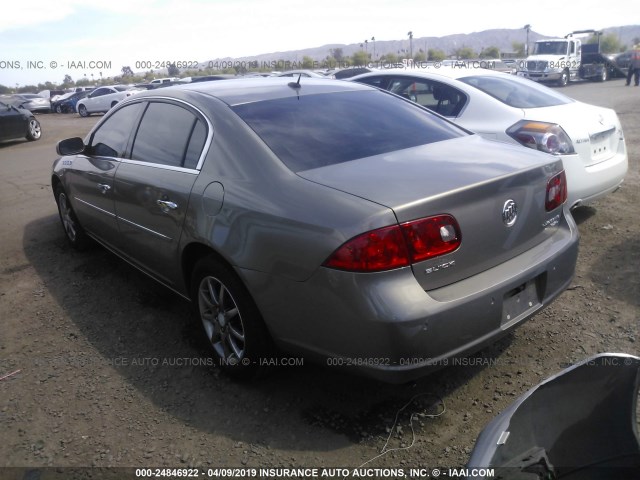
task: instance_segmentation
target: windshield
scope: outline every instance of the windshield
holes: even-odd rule
[[[566,104],[574,101],[570,98],[565,96],[549,88],[529,80],[504,74],[500,76],[472,76],[460,78],[459,80],[495,98],[503,103],[512,107],[521,108],[535,108],[552,106]]]
[[[541,55],[545,54],[554,55],[562,55],[567,53],[567,41],[548,41],[546,42],[537,42],[534,44],[533,55]]]
[[[262,139],[269,147],[291,170],[296,172],[331,165],[467,135],[465,131],[410,102],[401,100],[383,91],[371,90],[299,96],[237,105],[233,109]]]

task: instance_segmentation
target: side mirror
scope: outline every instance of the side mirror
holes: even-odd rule
[[[71,138],[59,141],[56,146],[56,151],[58,155],[62,156],[75,155],[84,152],[85,148],[84,142],[81,138],[77,137]]]

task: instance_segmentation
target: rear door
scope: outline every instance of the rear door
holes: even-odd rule
[[[204,116],[186,104],[167,100],[144,101],[146,109],[133,143],[130,158],[122,161],[115,179],[116,209],[120,231],[122,235],[122,251],[137,265],[170,285],[178,281],[179,270],[178,247],[191,190],[199,172],[199,164],[210,128]]]

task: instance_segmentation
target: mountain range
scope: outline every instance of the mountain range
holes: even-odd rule
[[[374,60],[385,54],[408,52],[412,46],[414,55],[420,50],[426,52],[430,49],[442,50],[449,56],[458,48],[469,47],[478,52],[485,48],[496,47],[502,52],[512,52],[514,42],[525,43],[527,36],[524,29],[492,29],[484,31],[465,34],[456,34],[439,37],[425,37],[413,38],[410,45],[410,39],[372,41],[348,44],[329,44],[318,47],[233,58],[229,57],[212,59],[212,61],[257,62],[261,64],[265,62],[290,62],[301,63],[305,56],[309,57],[318,62],[325,60],[332,49],[341,49],[344,56],[350,56],[360,50],[365,49]],[[640,39],[640,25],[631,25],[603,28],[604,35],[612,34],[616,35],[621,45],[631,48],[635,39]],[[529,31],[529,45],[540,39],[551,38],[533,31]]]

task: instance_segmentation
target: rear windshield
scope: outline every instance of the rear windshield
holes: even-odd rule
[[[410,102],[402,100],[382,91],[364,91],[306,95],[238,105],[232,108],[262,139],[277,156],[292,170],[296,172],[345,162],[467,135],[465,131]]]
[[[459,78],[459,80],[480,90],[497,99],[507,105],[518,108],[535,108],[559,105],[571,103],[573,100],[549,88],[529,80],[516,77],[505,74],[504,76],[472,76]]]

